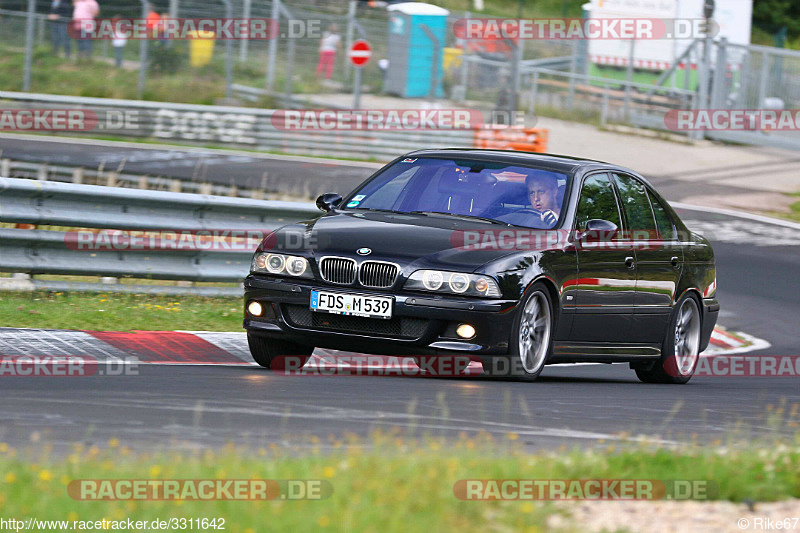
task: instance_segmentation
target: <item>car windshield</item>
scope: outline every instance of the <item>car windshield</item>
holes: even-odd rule
[[[405,158],[390,166],[349,197],[343,210],[375,210],[432,215],[467,217],[539,229],[550,229],[558,224],[569,179],[568,175],[530,166],[520,166],[504,163],[472,160],[429,158]]]

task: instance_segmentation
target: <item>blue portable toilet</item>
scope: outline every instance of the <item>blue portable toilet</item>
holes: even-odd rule
[[[385,79],[384,92],[405,97],[442,97],[444,93],[442,84],[443,76],[443,50],[446,44],[448,10],[430,4],[418,2],[406,2],[389,6],[389,35],[387,45],[389,64]]]

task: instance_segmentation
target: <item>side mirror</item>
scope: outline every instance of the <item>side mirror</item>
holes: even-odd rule
[[[613,240],[618,230],[617,225],[607,220],[601,219],[591,219],[586,222],[586,226],[584,230],[574,230],[566,249],[568,251],[574,251],[581,247],[584,243],[593,242],[598,243]]]
[[[618,228],[616,224],[607,220],[601,219],[589,219],[586,224],[585,232],[594,232],[603,231],[607,232],[616,231]]]
[[[342,200],[342,196],[336,193],[326,193],[319,196],[316,200],[316,206],[322,211],[329,212],[340,204]]]

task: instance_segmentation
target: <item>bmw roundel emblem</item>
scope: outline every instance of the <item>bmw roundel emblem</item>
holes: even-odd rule
[[[362,247],[357,250],[357,254],[363,256],[364,256],[368,255],[372,253],[372,251],[371,249],[366,247]]]

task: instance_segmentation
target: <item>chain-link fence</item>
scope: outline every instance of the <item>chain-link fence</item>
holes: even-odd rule
[[[100,3],[100,18],[143,18],[151,6],[164,17],[187,19],[252,18],[277,19],[280,31],[275,39],[226,40],[218,39],[126,41],[116,48],[110,39],[91,41],[92,63],[75,66],[88,72],[80,89],[64,86],[70,94],[127,98],[159,99],[210,103],[231,92],[219,86],[230,64],[232,84],[250,88],[250,99],[262,105],[283,105],[285,95],[324,95],[353,92],[354,68],[347,59],[347,51],[354,40],[365,39],[372,45],[372,59],[361,71],[362,92],[367,95],[384,93],[386,73],[395,66],[390,63],[391,12],[384,8],[371,8],[364,2],[297,0],[290,1],[230,0],[230,12],[223,1],[187,0],[166,0],[149,4],[146,9],[141,1],[109,8]],[[488,109],[509,106],[508,89],[515,59],[514,43],[476,43],[457,40],[452,30],[456,21],[469,15],[465,13],[451,13],[447,18],[447,30],[442,38],[429,46],[438,48],[443,68],[438,87],[425,96],[431,99],[446,97],[461,102],[470,101]],[[22,60],[26,47],[25,29],[29,15],[34,21],[35,30],[31,50],[32,57],[31,87],[10,86],[6,89],[52,92],[66,60],[77,62],[77,41],[59,29],[67,20],[48,21],[52,0],[36,0],[33,14],[17,11],[1,11],[0,49]],[[525,75],[527,62],[551,58],[549,65],[560,69],[570,64],[566,57],[576,53],[574,44],[554,41],[519,42],[520,75]],[[339,33],[340,41],[331,65],[320,60],[320,43],[325,32]],[[139,73],[143,59],[147,70],[131,84],[132,75],[104,67],[117,65],[117,56],[121,61],[120,70]],[[201,94],[214,96],[203,101]]]
[[[144,18],[150,6],[165,17],[187,19],[249,18],[278,20],[278,31],[274,39],[227,40],[221,39],[129,40],[116,48],[110,38],[91,42],[92,61],[77,59],[77,41],[63,36],[63,20],[48,20],[53,0],[34,0],[32,13],[0,10],[0,52],[22,72],[29,61],[29,76],[10,76],[3,82],[6,90],[209,104],[230,103],[275,108],[303,105],[311,107],[350,107],[356,71],[346,57],[351,43],[359,38],[370,42],[373,58],[361,71],[361,94],[406,97],[386,76],[401,70],[417,76],[409,60],[398,61],[396,36],[398,25],[392,10],[369,7],[366,2],[317,0],[162,0],[149,4],[139,0],[109,8],[100,1],[101,17]],[[443,31],[407,46],[411,56],[429,54],[433,48],[442,70],[432,70],[430,89],[418,94],[424,102],[448,100],[434,105],[457,105],[486,111],[525,110],[531,116],[539,114],[600,123],[616,122],[664,129],[664,114],[677,109],[794,109],[800,105],[800,52],[764,47],[727,44],[723,39],[710,43],[706,54],[704,39],[698,39],[661,71],[641,66],[635,60],[638,43],[630,42],[630,64],[625,57],[615,58],[614,65],[602,65],[589,55],[585,40],[460,40],[454,27],[460,19],[473,17],[467,12],[450,12]],[[319,49],[326,31],[341,36],[331,59],[323,60]],[[754,142],[793,143],[792,134],[769,134],[747,132]],[[388,107],[420,106],[425,104],[389,100]],[[65,42],[71,55],[66,59]]]

